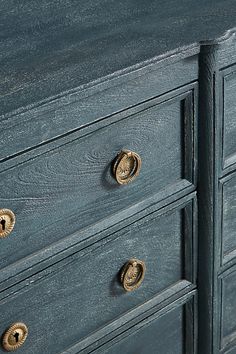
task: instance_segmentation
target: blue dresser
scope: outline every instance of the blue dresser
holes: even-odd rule
[[[0,354],[13,351],[26,354],[236,354],[236,16],[236,0],[131,1],[39,0],[23,1],[3,0],[0,4],[0,123],[0,314]]]

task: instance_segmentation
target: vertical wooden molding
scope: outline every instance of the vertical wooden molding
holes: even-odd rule
[[[214,271],[214,224],[215,202],[215,134],[216,128],[215,123],[214,98],[214,90],[215,52],[214,47],[203,45],[201,49],[199,61],[199,162],[198,185],[199,220],[199,247],[198,270],[199,302],[199,325],[198,329],[199,337],[199,353],[204,354],[217,354],[213,349],[213,330],[214,328],[213,321]]]

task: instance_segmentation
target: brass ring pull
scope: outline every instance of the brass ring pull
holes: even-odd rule
[[[141,160],[140,156],[136,153],[128,150],[122,150],[118,155],[113,166],[113,170],[114,176],[117,182],[122,185],[128,184],[130,182],[136,177],[137,177],[140,171],[141,167]]]
[[[7,209],[0,209],[0,238],[3,238],[9,235],[12,231],[14,227],[15,223],[15,216],[13,212],[11,210]]]
[[[27,326],[23,323],[14,323],[9,327],[3,335],[2,340],[2,344],[3,348],[7,351],[14,351],[21,347],[24,343],[26,339],[28,334],[28,330]]]
[[[130,259],[123,267],[121,273],[121,282],[125,290],[130,292],[138,288],[142,283],[143,282],[146,270],[146,267],[144,262],[137,259]]]

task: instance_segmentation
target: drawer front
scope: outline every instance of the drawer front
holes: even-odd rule
[[[196,338],[193,337],[194,329],[194,314],[192,302],[188,300],[187,304],[182,305],[175,308],[166,313],[159,315],[158,313],[142,321],[132,328],[132,330],[128,331],[117,338],[113,343],[109,343],[93,353],[100,354],[119,354],[123,353],[134,354],[140,353],[141,354],[195,354],[195,342]]]
[[[222,298],[220,315],[221,329],[221,341],[220,345],[221,349],[225,348],[226,349],[228,345],[232,345],[234,341],[236,344],[236,315],[235,317],[236,309],[236,271],[234,267],[234,271],[230,270],[226,274],[222,276],[222,279],[220,279],[221,289],[221,296]]]
[[[39,353],[46,352],[51,354],[59,352],[110,322],[126,312],[173,285],[187,283],[184,279],[194,282],[195,278],[194,262],[192,258],[194,251],[193,217],[194,201],[190,200],[180,204],[171,205],[171,210],[165,208],[150,215],[109,236],[78,253],[71,256],[47,269],[43,276],[39,274],[34,280],[28,280],[29,286],[24,288],[0,303],[1,319],[1,330],[15,321],[24,322],[29,328],[30,333],[29,338],[24,347],[24,353]],[[146,272],[140,287],[132,291],[125,290],[121,281],[124,264],[133,257],[145,263]],[[140,275],[138,271],[132,279],[137,280]],[[57,338],[56,342],[51,338]]]
[[[228,350],[223,352],[225,354],[236,354],[236,346]]]
[[[0,256],[0,266],[3,267],[45,247],[81,229],[156,195],[156,200],[161,199],[190,186],[194,178],[194,145],[192,91],[181,94],[165,102],[155,104],[155,100],[139,107],[139,111],[128,111],[123,115],[118,115],[111,124],[54,149],[41,155],[20,163],[16,166],[1,173],[0,183],[1,195],[0,202],[2,207],[12,210],[16,216],[16,223],[13,231],[6,239],[1,239]],[[127,149],[140,155],[142,164],[139,176],[127,185],[121,185],[114,179],[112,167],[119,151]],[[122,171],[126,171],[125,164]],[[121,174],[122,170],[117,173]]]
[[[222,221],[221,224],[222,246],[222,263],[226,263],[232,259],[236,257],[236,219],[235,215],[236,207],[236,174],[233,174],[221,180],[220,184],[221,206]]]
[[[223,168],[226,168],[235,163],[236,163],[236,99],[235,101],[236,93],[236,64],[227,69],[222,72],[222,92],[223,100],[221,110],[222,108],[222,115],[221,113],[222,118],[223,136]]]
[[[158,63],[149,65],[124,75],[113,76],[113,79],[106,80],[102,83],[83,89],[74,90],[66,93],[60,97],[48,99],[51,96],[49,92],[45,92],[40,81],[40,90],[32,90],[32,87],[28,88],[31,96],[31,100],[29,100],[29,94],[24,94],[21,90],[8,96],[4,87],[0,92],[4,92],[4,96],[0,96],[0,107],[1,117],[6,113],[7,120],[1,124],[0,137],[0,162],[4,159],[56,138],[69,132],[103,119],[116,113],[127,109],[142,102],[147,101],[154,97],[159,97],[166,92],[170,92],[177,87],[183,87],[187,83],[197,80],[198,74],[198,63],[197,54],[186,59],[175,61],[170,65],[162,65],[158,68]],[[60,80],[62,84],[65,78],[65,72],[63,72]],[[47,98],[46,102],[42,102],[40,98],[42,95]],[[16,107],[21,107],[18,111],[13,111]],[[58,88],[60,93],[64,91]],[[34,106],[33,102],[38,102]],[[77,80],[79,76],[75,75]]]

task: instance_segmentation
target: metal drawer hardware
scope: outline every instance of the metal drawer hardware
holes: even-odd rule
[[[23,323],[13,323],[3,335],[2,340],[2,344],[3,348],[7,351],[14,351],[21,347],[25,341],[27,337],[28,333],[28,329],[27,326]]]
[[[126,291],[132,291],[138,288],[142,283],[144,279],[146,268],[145,264],[144,262],[137,259],[130,259],[123,267],[121,273],[121,282],[123,286]]]
[[[15,216],[13,212],[11,210],[7,209],[0,209],[0,238],[3,238],[9,235],[13,229],[15,224]]]
[[[113,166],[113,170],[114,176],[117,182],[122,185],[127,184],[133,180],[139,174],[141,167],[141,160],[140,156],[136,153],[128,150],[122,150],[118,155]]]

